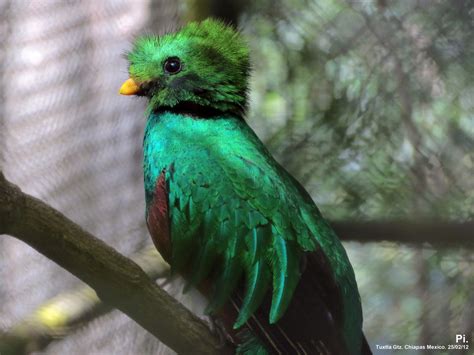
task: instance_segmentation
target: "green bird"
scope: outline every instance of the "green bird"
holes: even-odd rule
[[[219,320],[227,337],[237,345],[237,353],[248,354],[363,354],[371,353],[362,331],[362,315],[360,298],[353,270],[343,246],[306,191],[273,157],[245,121],[250,64],[248,47],[239,32],[217,20],[209,19],[200,23],[191,22],[175,33],[138,38],[128,56],[130,77],[121,87],[120,94],[145,96],[149,100],[144,141],[144,176],[147,226],[157,248],[174,270],[185,277],[188,287],[196,287],[210,300],[206,312]]]

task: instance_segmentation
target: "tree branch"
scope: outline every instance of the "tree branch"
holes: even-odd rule
[[[27,354],[44,350],[51,342],[63,338],[94,319],[110,312],[113,308],[100,301],[95,291],[87,285],[83,285],[75,289],[59,294],[41,305],[28,316],[14,325],[5,333],[0,335],[0,354]],[[166,278],[169,274],[169,266],[164,260],[153,245],[150,245],[131,256],[131,259],[139,265],[152,280]]]
[[[180,352],[207,353],[219,353],[218,342],[209,331],[206,325],[153,283],[149,278],[155,279],[167,271],[167,266],[152,246],[127,259],[42,202],[21,192],[18,188],[8,182],[0,171],[0,233],[10,234],[27,243],[93,287],[105,304],[101,303],[93,289],[86,287],[52,299],[38,309],[32,316],[20,322],[0,338],[0,353],[6,353],[7,349],[16,350],[14,353],[41,350],[54,339],[69,332],[77,326],[108,312],[113,306],[121,310],[170,347]],[[330,223],[343,241],[373,242],[386,241],[415,244],[426,243],[457,247],[474,247],[472,233],[474,222],[408,221],[335,221]],[[66,298],[77,301],[81,309],[66,309],[62,307]],[[58,311],[62,312],[63,324],[57,324],[54,319],[44,317]],[[227,348],[222,351],[232,351]]]
[[[206,324],[155,284],[136,263],[122,255],[43,202],[22,192],[18,187],[8,182],[0,171],[0,233],[11,235],[23,241],[79,278],[93,288],[101,300],[112,307],[119,309],[164,343],[179,353],[208,354],[233,353],[231,346],[220,347],[218,339],[210,331]]]
[[[474,247],[474,221],[461,222],[447,221],[423,220],[416,221],[390,220],[385,221],[334,221],[330,223],[342,241],[377,242],[385,241],[418,245],[424,243],[428,243],[439,246],[465,248]]]

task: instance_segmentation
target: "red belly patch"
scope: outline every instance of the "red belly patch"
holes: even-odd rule
[[[165,260],[169,263],[171,256],[171,244],[169,222],[168,194],[165,177],[165,168],[159,176],[156,183],[154,197],[151,205],[149,206],[147,220],[147,224],[149,232],[156,247]]]

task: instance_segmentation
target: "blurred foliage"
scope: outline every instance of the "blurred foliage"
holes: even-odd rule
[[[260,0],[252,3],[242,15],[241,24],[252,48],[254,73],[252,83],[249,121],[284,166],[308,188],[325,215],[334,219],[440,219],[464,221],[473,217],[474,187],[472,176],[474,157],[474,61],[474,3],[467,1],[404,1],[282,0],[278,1]],[[387,243],[363,245],[349,244],[349,252],[355,266],[365,307],[366,327],[371,344],[398,343],[453,343],[455,334],[466,332],[472,334],[474,273],[471,252],[463,250],[434,250],[428,246],[421,249]]]
[[[133,2],[116,0],[101,2],[65,2],[60,6],[53,2],[5,2],[0,13],[4,19],[0,31],[11,54],[0,64],[3,81],[0,110],[6,116],[0,121],[4,164],[16,182],[38,196],[45,198],[80,224],[120,250],[128,252],[141,246],[147,234],[144,229],[140,147],[143,124],[143,107],[118,97],[115,90],[126,76],[126,63],[119,57],[127,42],[148,25],[157,32],[174,25],[176,12],[181,12],[181,20],[202,19],[211,14],[239,24],[252,46],[253,68],[249,122],[283,165],[305,185],[326,217],[343,220],[428,219],[462,221],[472,219],[474,202],[473,166],[474,162],[474,2],[466,0],[274,0],[197,0]],[[471,249],[435,249],[431,246],[415,247],[383,242],[367,244],[347,243],[347,248],[355,269],[364,306],[365,328],[370,344],[453,344],[455,334],[472,334],[474,315],[474,260]],[[0,328],[4,329],[46,299],[74,285],[60,269],[15,241],[2,240],[0,250],[0,276],[9,280],[1,286]],[[91,323],[89,327],[49,346],[48,353],[80,353],[84,348],[95,353],[156,353],[157,343],[121,314],[117,313]],[[184,298],[178,286],[172,293]]]
[[[315,192],[319,202],[330,207],[331,217],[347,217],[347,212],[357,218],[392,217],[411,217],[414,210],[421,216],[465,219],[473,214],[474,191],[471,177],[473,158],[473,139],[474,87],[472,83],[474,40],[474,6],[470,9],[467,2],[439,2],[394,1],[389,8],[376,2],[312,1],[285,1],[279,3],[260,1],[244,20],[244,30],[250,37],[254,55],[254,78],[251,121],[264,135],[273,150],[277,152],[284,164]]]

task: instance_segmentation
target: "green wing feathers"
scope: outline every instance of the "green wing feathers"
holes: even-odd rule
[[[169,201],[171,224],[172,246],[171,266],[176,270],[188,270],[186,290],[198,284],[213,273],[215,278],[215,290],[206,311],[211,315],[219,310],[229,299],[241,279],[245,278],[245,293],[240,313],[233,327],[239,328],[247,321],[262,302],[267,291],[272,288],[272,303],[269,317],[270,323],[275,323],[284,313],[290,302],[301,275],[300,261],[304,251],[310,250],[308,246],[314,247],[316,243],[306,241],[301,236],[309,237],[309,230],[298,233],[303,227],[289,221],[295,220],[294,216],[284,215],[290,211],[294,214],[296,206],[285,199],[285,192],[261,169],[250,160],[234,157],[244,165],[227,171],[217,164],[215,175],[220,175],[220,180],[209,174],[182,169],[178,166],[167,171],[167,180],[170,192]],[[220,182],[216,187],[216,180]]]
[[[302,250],[296,247],[292,241],[285,240],[281,235],[275,234],[273,241],[273,248],[271,249],[273,252],[272,266],[273,276],[273,293],[270,314],[270,324],[276,323],[283,314],[291,301],[291,298],[301,275],[300,265],[300,261],[302,254]]]
[[[189,288],[211,278],[214,288],[207,311],[213,315],[225,304],[242,281],[245,288],[242,303],[234,327],[238,328],[245,324],[261,304],[265,295],[271,294],[272,298],[268,317],[270,323],[275,323],[282,317],[289,305],[295,290],[301,278],[304,253],[320,250],[325,255],[343,300],[344,330],[346,343],[356,345],[360,342],[362,321],[360,305],[354,274],[344,250],[334,233],[321,216],[317,208],[307,193],[272,157],[245,122],[236,119],[208,120],[197,120],[170,115],[160,116],[159,124],[152,121],[144,149],[146,157],[145,172],[147,191],[151,191],[156,184],[157,174],[164,170],[168,196],[168,210],[170,222],[171,250],[170,263],[173,270],[185,273]],[[175,131],[179,132],[176,139],[166,139]],[[321,274],[314,277],[325,277]]]

